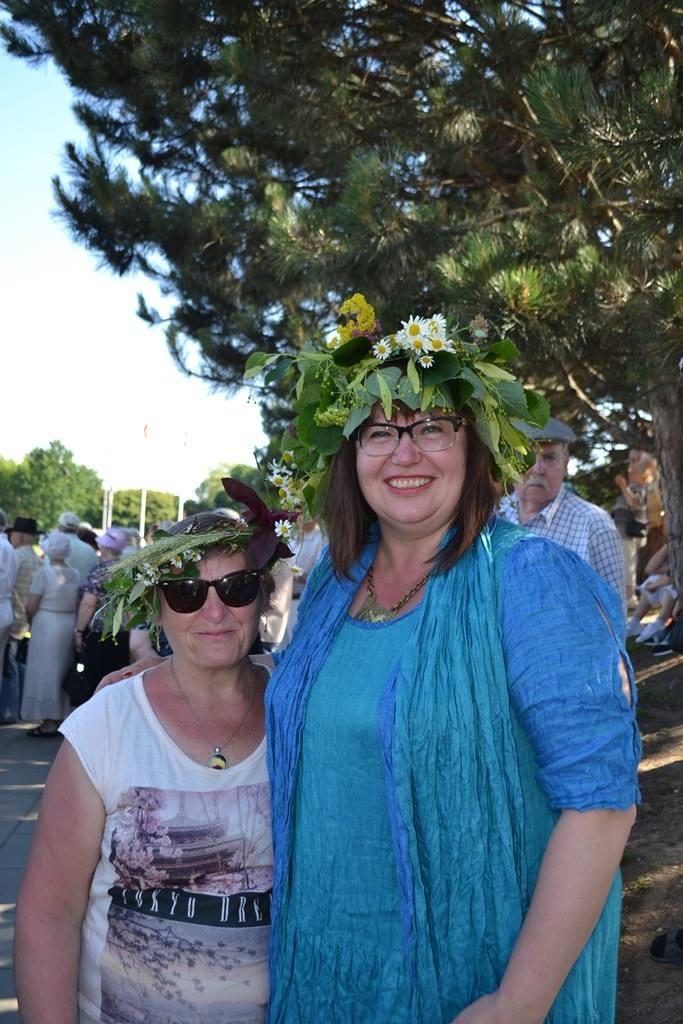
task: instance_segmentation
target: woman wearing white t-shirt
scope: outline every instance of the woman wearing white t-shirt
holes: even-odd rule
[[[268,672],[248,657],[272,583],[267,566],[288,551],[273,533],[274,516],[262,507],[271,522],[246,524],[208,513],[176,525],[168,536],[121,565],[113,582],[113,605],[156,616],[175,652],[170,659],[99,694],[69,717],[61,728],[66,738],[51,772],[17,909],[16,969],[19,1004],[24,1024],[146,1021],[150,1024],[262,1024],[268,996],[267,960],[272,872],[270,801],[265,758],[263,695]]]

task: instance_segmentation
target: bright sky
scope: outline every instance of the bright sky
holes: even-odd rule
[[[232,399],[179,372],[168,352],[162,328],[150,328],[136,316],[138,290],[144,293],[150,306],[161,306],[156,285],[142,277],[120,279],[97,267],[97,258],[71,239],[65,225],[56,218],[50,178],[63,172],[63,148],[66,141],[80,142],[83,136],[70,111],[74,96],[53,66],[32,67],[0,51],[0,136],[3,140],[3,156],[0,162],[0,317],[2,364],[0,371],[0,456],[18,461],[29,451],[57,439],[73,452],[76,461],[95,469],[107,485],[120,489],[145,486],[189,497],[211,469],[223,463],[253,463],[252,450],[265,443],[258,408],[244,392]]]

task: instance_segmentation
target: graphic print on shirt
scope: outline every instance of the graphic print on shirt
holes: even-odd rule
[[[160,789],[135,787],[123,794],[116,811],[109,858],[118,876],[110,891],[107,937],[101,960],[101,1021],[105,1024],[197,1024],[263,1024],[267,997],[267,954],[272,876],[271,824],[268,785],[264,782],[212,793],[165,791]]]

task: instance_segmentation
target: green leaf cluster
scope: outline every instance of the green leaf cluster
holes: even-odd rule
[[[296,417],[283,435],[281,446],[282,462],[276,461],[274,480],[282,498],[295,505],[306,502],[312,515],[318,515],[322,507],[326,475],[332,458],[378,405],[388,421],[399,405],[423,415],[433,409],[470,411],[480,436],[490,450],[495,474],[507,485],[529,465],[530,440],[513,421],[522,420],[542,427],[550,412],[543,396],[525,388],[503,365],[519,355],[517,348],[509,339],[487,340],[489,326],[483,319],[469,324],[470,342],[456,329],[448,329],[437,339],[444,347],[427,355],[431,365],[422,365],[419,354],[414,359],[391,334],[381,340],[386,351],[377,353],[370,338],[362,335],[334,339],[333,346],[321,351],[306,347],[296,357],[254,353],[247,362],[246,378],[275,376],[288,387]],[[372,306],[367,311],[372,329],[378,329]],[[280,481],[283,475],[289,480],[285,487]]]

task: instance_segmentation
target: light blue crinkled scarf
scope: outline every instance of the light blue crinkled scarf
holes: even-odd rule
[[[527,740],[511,711],[500,634],[498,601],[500,568],[510,547],[530,534],[501,521],[486,530],[449,572],[432,577],[426,589],[414,637],[385,685],[378,709],[378,730],[386,771],[388,805],[402,897],[402,921],[407,958],[413,979],[413,1020],[433,1024],[443,1019],[444,1007],[462,1007],[497,986],[528,907],[541,858],[556,818],[536,783],[534,758]],[[276,984],[282,902],[288,878],[299,751],[308,695],[359,585],[374,557],[378,540],[370,541],[347,581],[336,579],[326,554],[311,578],[302,599],[295,639],[282,656],[266,693],[275,852],[273,922],[271,941],[272,986]],[[571,1021],[558,1010],[548,1021]]]

